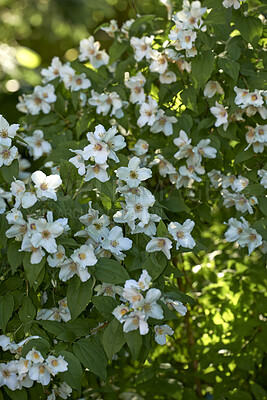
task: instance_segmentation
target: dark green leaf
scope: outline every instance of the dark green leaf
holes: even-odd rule
[[[121,349],[125,342],[125,338],[123,333],[122,324],[115,318],[114,318],[105,329],[103,335],[102,339],[103,347],[106,353],[108,358],[111,360],[114,354],[115,354]]]
[[[75,343],[73,347],[75,355],[85,367],[105,381],[107,377],[107,373],[106,369],[107,365],[107,359],[104,351],[103,350],[93,337],[91,337],[86,339],[82,339]]]
[[[67,297],[68,305],[71,314],[72,320],[76,319],[80,314],[87,306],[92,297],[93,287],[93,283],[92,278],[85,282],[81,282],[79,278],[76,276],[70,280],[67,291]]]
[[[11,294],[7,294],[1,297],[0,298],[0,329],[2,329],[5,331],[7,323],[12,315],[12,314],[14,307],[14,300],[12,295]]]
[[[130,279],[130,278],[127,272],[123,266],[117,261],[103,257],[99,259],[99,260],[95,267],[96,267],[95,276],[97,279],[103,282],[111,283],[116,284],[124,283],[126,279]]]

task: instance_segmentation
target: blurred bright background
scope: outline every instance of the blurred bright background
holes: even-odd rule
[[[62,61],[73,61],[78,55],[77,49],[80,40],[90,34],[94,34],[97,39],[101,41],[104,46],[108,47],[110,39],[103,31],[94,32],[97,26],[112,19],[116,19],[120,25],[128,19],[135,18],[136,13],[145,14],[153,13],[156,7],[162,9],[161,13],[166,14],[166,8],[160,4],[158,0],[22,0],[0,0],[0,111],[12,124],[20,116],[15,107],[19,95],[28,91],[34,86],[41,83],[40,76],[40,69],[50,64],[51,59],[55,56],[59,56]]]

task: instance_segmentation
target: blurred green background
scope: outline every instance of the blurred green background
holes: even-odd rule
[[[157,0],[20,0],[0,0],[0,112],[11,122],[15,122],[20,115],[16,109],[18,95],[30,91],[33,86],[41,83],[40,74],[41,68],[46,67],[54,56],[58,56],[64,61],[72,61],[76,58],[79,41],[93,33],[97,39],[102,41],[104,47],[108,47],[111,39],[102,31],[93,32],[98,25],[116,18],[120,27],[123,22],[136,16],[136,12],[142,14],[148,14],[154,12],[156,8],[158,13],[166,14],[166,8]]]

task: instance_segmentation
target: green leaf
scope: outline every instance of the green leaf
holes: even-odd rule
[[[27,278],[31,287],[35,285],[35,289],[38,287],[41,282],[37,282],[39,276],[43,268],[44,268],[46,260],[44,256],[40,263],[36,264],[31,264],[30,259],[32,254],[27,252],[24,256],[23,261],[23,265],[26,275]]]
[[[60,177],[61,177],[64,188],[67,194],[77,187],[77,181],[81,179],[81,178],[78,173],[77,169],[73,164],[68,161],[64,160],[61,160],[60,165]]]
[[[14,300],[12,295],[11,294],[7,294],[5,295],[0,297],[0,329],[3,329],[5,332],[6,326],[7,324],[12,315],[12,314],[14,307]]]
[[[4,386],[4,389],[5,391],[12,400],[27,400],[28,398],[26,390],[24,387],[22,389],[13,391],[6,386]]]
[[[25,324],[28,322],[33,321],[34,318],[36,314],[36,310],[31,300],[28,296],[27,296],[23,298],[22,305],[19,311],[19,317],[21,321]]]
[[[49,343],[46,339],[42,338],[38,338],[40,339],[33,339],[23,346],[22,351],[22,357],[24,357],[25,358],[28,352],[32,350],[34,348],[39,351],[40,351],[43,357],[47,357],[46,356],[50,348],[50,344]]]
[[[156,280],[159,276],[164,270],[167,264],[167,259],[165,255],[161,252],[154,252],[156,253],[151,253],[147,258],[145,262],[140,266],[144,271],[145,268],[149,274],[152,278],[152,280]]]
[[[10,166],[5,166],[4,164],[1,168],[1,173],[3,178],[5,182],[10,183],[15,179],[13,178],[17,178],[19,173],[19,164],[17,159],[15,159]]]
[[[238,63],[231,59],[226,57],[222,58],[219,58],[218,64],[219,68],[223,69],[223,71],[233,79],[235,83],[237,82],[239,74],[240,67],[239,63]]]
[[[87,131],[88,126],[91,119],[91,117],[89,117],[85,114],[84,114],[81,119],[78,120],[76,126],[77,140],[79,140],[80,136],[86,131]]]
[[[68,305],[71,314],[72,320],[76,319],[80,314],[86,308],[90,301],[92,296],[93,290],[93,283],[92,278],[85,282],[81,282],[79,278],[76,276],[70,280],[67,291],[67,297]]]
[[[13,240],[9,242],[8,249],[7,253],[8,261],[10,264],[12,272],[13,275],[18,267],[18,266],[22,265],[24,254],[24,252],[20,252],[19,250],[21,246],[21,242],[17,242]]]
[[[252,147],[245,151],[244,150],[237,153],[234,161],[236,165],[247,160],[251,159],[255,154],[252,148]]]
[[[67,351],[61,351],[60,354],[65,357],[64,358],[67,363],[68,361],[68,370],[64,372],[61,373],[60,376],[63,382],[65,382],[71,386],[71,387],[79,392],[80,392],[83,372],[81,365],[78,359],[71,353]]]
[[[126,342],[131,352],[132,356],[132,360],[134,361],[137,359],[141,349],[143,343],[142,336],[140,335],[138,330],[135,330],[124,334]]]
[[[96,308],[104,318],[109,319],[113,318],[112,312],[117,306],[118,305],[116,301],[113,297],[107,296],[94,296],[92,299],[92,301],[94,305]]]
[[[121,349],[125,342],[126,341],[123,333],[122,324],[115,318],[114,318],[105,329],[103,334],[102,341],[103,347],[106,353],[108,358],[111,360],[114,354],[115,354]]]
[[[169,234],[168,230],[166,226],[162,220],[160,220],[157,227],[157,236],[161,237],[165,237],[170,235]]]
[[[242,16],[238,14],[237,16],[236,14],[235,21],[234,19],[236,29],[239,30],[243,38],[249,43],[254,44],[252,43],[257,43],[258,41],[261,37],[263,32],[263,25],[260,19],[259,18],[250,16],[246,17]]]
[[[124,283],[127,279],[131,279],[130,278],[127,272],[123,266],[117,261],[103,257],[98,260],[98,262],[95,267],[96,267],[95,275],[96,279],[101,280],[99,281],[116,284]]]
[[[55,111],[56,109],[59,113],[64,115],[66,110],[66,101],[60,93],[57,93],[57,99],[55,105]]]
[[[122,42],[120,43],[116,41],[115,40],[111,46],[110,45],[109,51],[110,59],[109,64],[112,64],[116,61],[118,61],[122,54],[127,50],[129,46],[128,42]]]
[[[75,355],[85,367],[105,381],[107,377],[107,373],[106,369],[107,365],[107,359],[104,351],[93,337],[91,337],[86,339],[82,339],[75,343],[73,347]]]
[[[189,109],[193,111],[197,111],[196,98],[196,92],[194,88],[192,87],[190,87],[182,91],[181,96],[182,101],[185,106]]]
[[[211,50],[208,50],[193,58],[192,63],[192,70],[191,75],[194,79],[194,83],[196,87],[201,87],[203,88],[205,84],[211,75],[213,71],[214,65],[214,56]]]
[[[256,383],[252,383],[250,384],[251,390],[252,392],[255,397],[256,400],[267,400],[267,393],[263,387]]]
[[[46,331],[55,335],[60,340],[72,343],[75,339],[76,337],[75,333],[69,329],[66,325],[57,321],[38,321],[38,324],[42,326]]]

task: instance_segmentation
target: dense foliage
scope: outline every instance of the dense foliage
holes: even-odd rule
[[[99,399],[197,399],[261,400],[266,398],[266,366],[265,281],[267,208],[266,204],[267,170],[264,150],[267,140],[265,120],[267,116],[266,65],[263,6],[260,1],[219,0],[185,1],[172,4],[165,0],[166,16],[150,15],[138,16],[119,27],[115,20],[98,28],[113,41],[107,52],[93,36],[81,40],[78,60],[65,63],[55,56],[50,66],[41,70],[42,84],[20,97],[17,109],[25,115],[13,126],[0,116],[0,163],[1,167],[0,218],[1,271],[0,324],[1,330],[0,399],[92,398]]]

